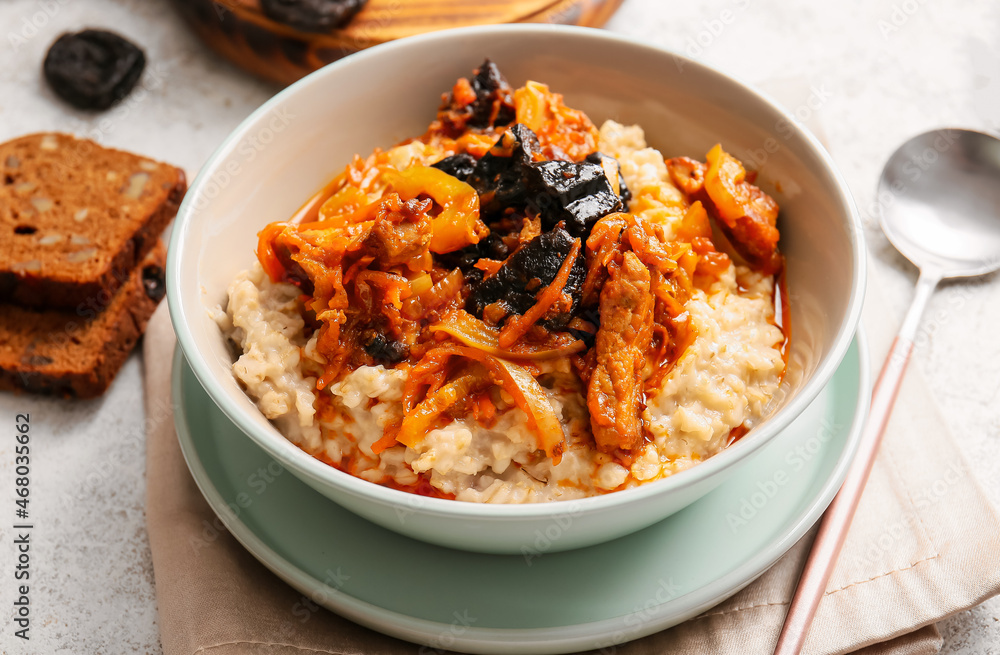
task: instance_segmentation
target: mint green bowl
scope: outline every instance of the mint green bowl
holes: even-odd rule
[[[865,278],[865,251],[860,220],[845,181],[820,143],[772,100],[721,72],[667,50],[593,29],[527,25],[505,25],[443,31],[378,46],[325,67],[280,92],[246,119],[223,143],[197,176],[177,216],[169,251],[166,277],[169,305],[178,343],[198,380],[221,410],[258,445],[303,481],[343,507],[389,529],[443,546],[492,553],[517,553],[534,546],[540,535],[559,532],[547,549],[555,552],[607,541],[650,525],[685,507],[722,483],[804,410],[828,382],[847,351],[859,321]],[[353,156],[424,132],[444,90],[488,56],[497,62],[514,86],[533,78],[564,94],[568,105],[585,110],[597,124],[608,118],[644,127],[650,144],[670,154],[702,154],[720,140],[738,157],[772,140],[779,145],[760,168],[760,183],[782,204],[781,228],[791,310],[792,342],[781,401],[768,418],[736,444],[693,468],[642,487],[576,501],[527,505],[484,505],[421,497],[369,483],[319,462],[286,440],[261,414],[231,374],[232,356],[208,309],[225,303],[227,286],[236,274],[252,264],[257,232],[269,222],[287,218]]]

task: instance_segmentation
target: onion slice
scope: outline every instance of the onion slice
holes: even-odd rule
[[[488,326],[483,322],[463,310],[459,309],[445,315],[440,322],[428,328],[432,332],[444,332],[466,346],[480,350],[493,356],[509,359],[539,361],[568,356],[586,349],[583,340],[575,340],[563,346],[553,348],[533,347],[525,344],[520,346],[523,350],[512,350],[499,347],[499,331]]]
[[[530,426],[536,433],[538,448],[544,450],[557,464],[565,447],[565,439],[561,424],[544,390],[530,372],[521,365],[502,358],[493,356],[478,349],[448,344],[432,349],[425,354],[424,360],[431,362],[442,362],[451,356],[461,356],[478,362],[486,368],[492,381],[500,386],[512,396],[516,404],[527,414]],[[474,385],[475,379],[466,380],[469,376],[462,376],[439,388],[421,403],[405,414],[403,420],[404,429],[410,420],[413,428],[403,435],[403,427],[396,439],[406,445],[412,446],[419,442],[444,410],[459,399],[464,389],[469,391]]]
[[[482,374],[468,373],[462,375],[433,392],[422,402],[404,416],[395,440],[409,447],[415,447],[433,427],[441,415],[458,402],[489,385],[490,379]]]

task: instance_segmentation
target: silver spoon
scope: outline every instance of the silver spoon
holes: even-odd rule
[[[892,244],[920,270],[913,301],[901,325],[873,389],[871,407],[858,452],[841,489],[825,513],[797,587],[776,646],[775,655],[794,655],[801,651],[811,623],[837,559],[873,464],[913,347],[917,329],[931,294],[942,279],[981,275],[1000,269],[1000,139],[980,132],[957,129],[942,129],[921,134],[904,143],[887,162],[880,179],[878,193],[881,227]]]

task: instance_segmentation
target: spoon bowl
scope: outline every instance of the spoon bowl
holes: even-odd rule
[[[887,162],[880,179],[878,194],[882,228],[892,244],[920,270],[913,299],[887,356],[873,390],[869,416],[862,433],[861,444],[842,487],[824,515],[779,636],[774,655],[799,655],[868,479],[914,345],[918,325],[933,292],[942,278],[982,275],[1000,269],[1000,139],[972,130],[942,129],[921,134],[904,143]]]
[[[885,166],[879,184],[878,196],[880,203],[882,228],[891,243],[916,266],[942,278],[982,275],[1000,268],[1000,139],[981,132],[959,129],[939,129],[913,137],[896,150]]]

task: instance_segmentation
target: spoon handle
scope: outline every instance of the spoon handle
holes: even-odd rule
[[[870,412],[864,427],[858,451],[839,492],[825,512],[793,597],[774,651],[774,655],[794,655],[800,653],[805,642],[809,628],[845,540],[861,496],[870,474],[907,365],[914,346],[917,327],[931,295],[941,278],[933,272],[921,272],[913,301],[887,356],[873,389]]]

